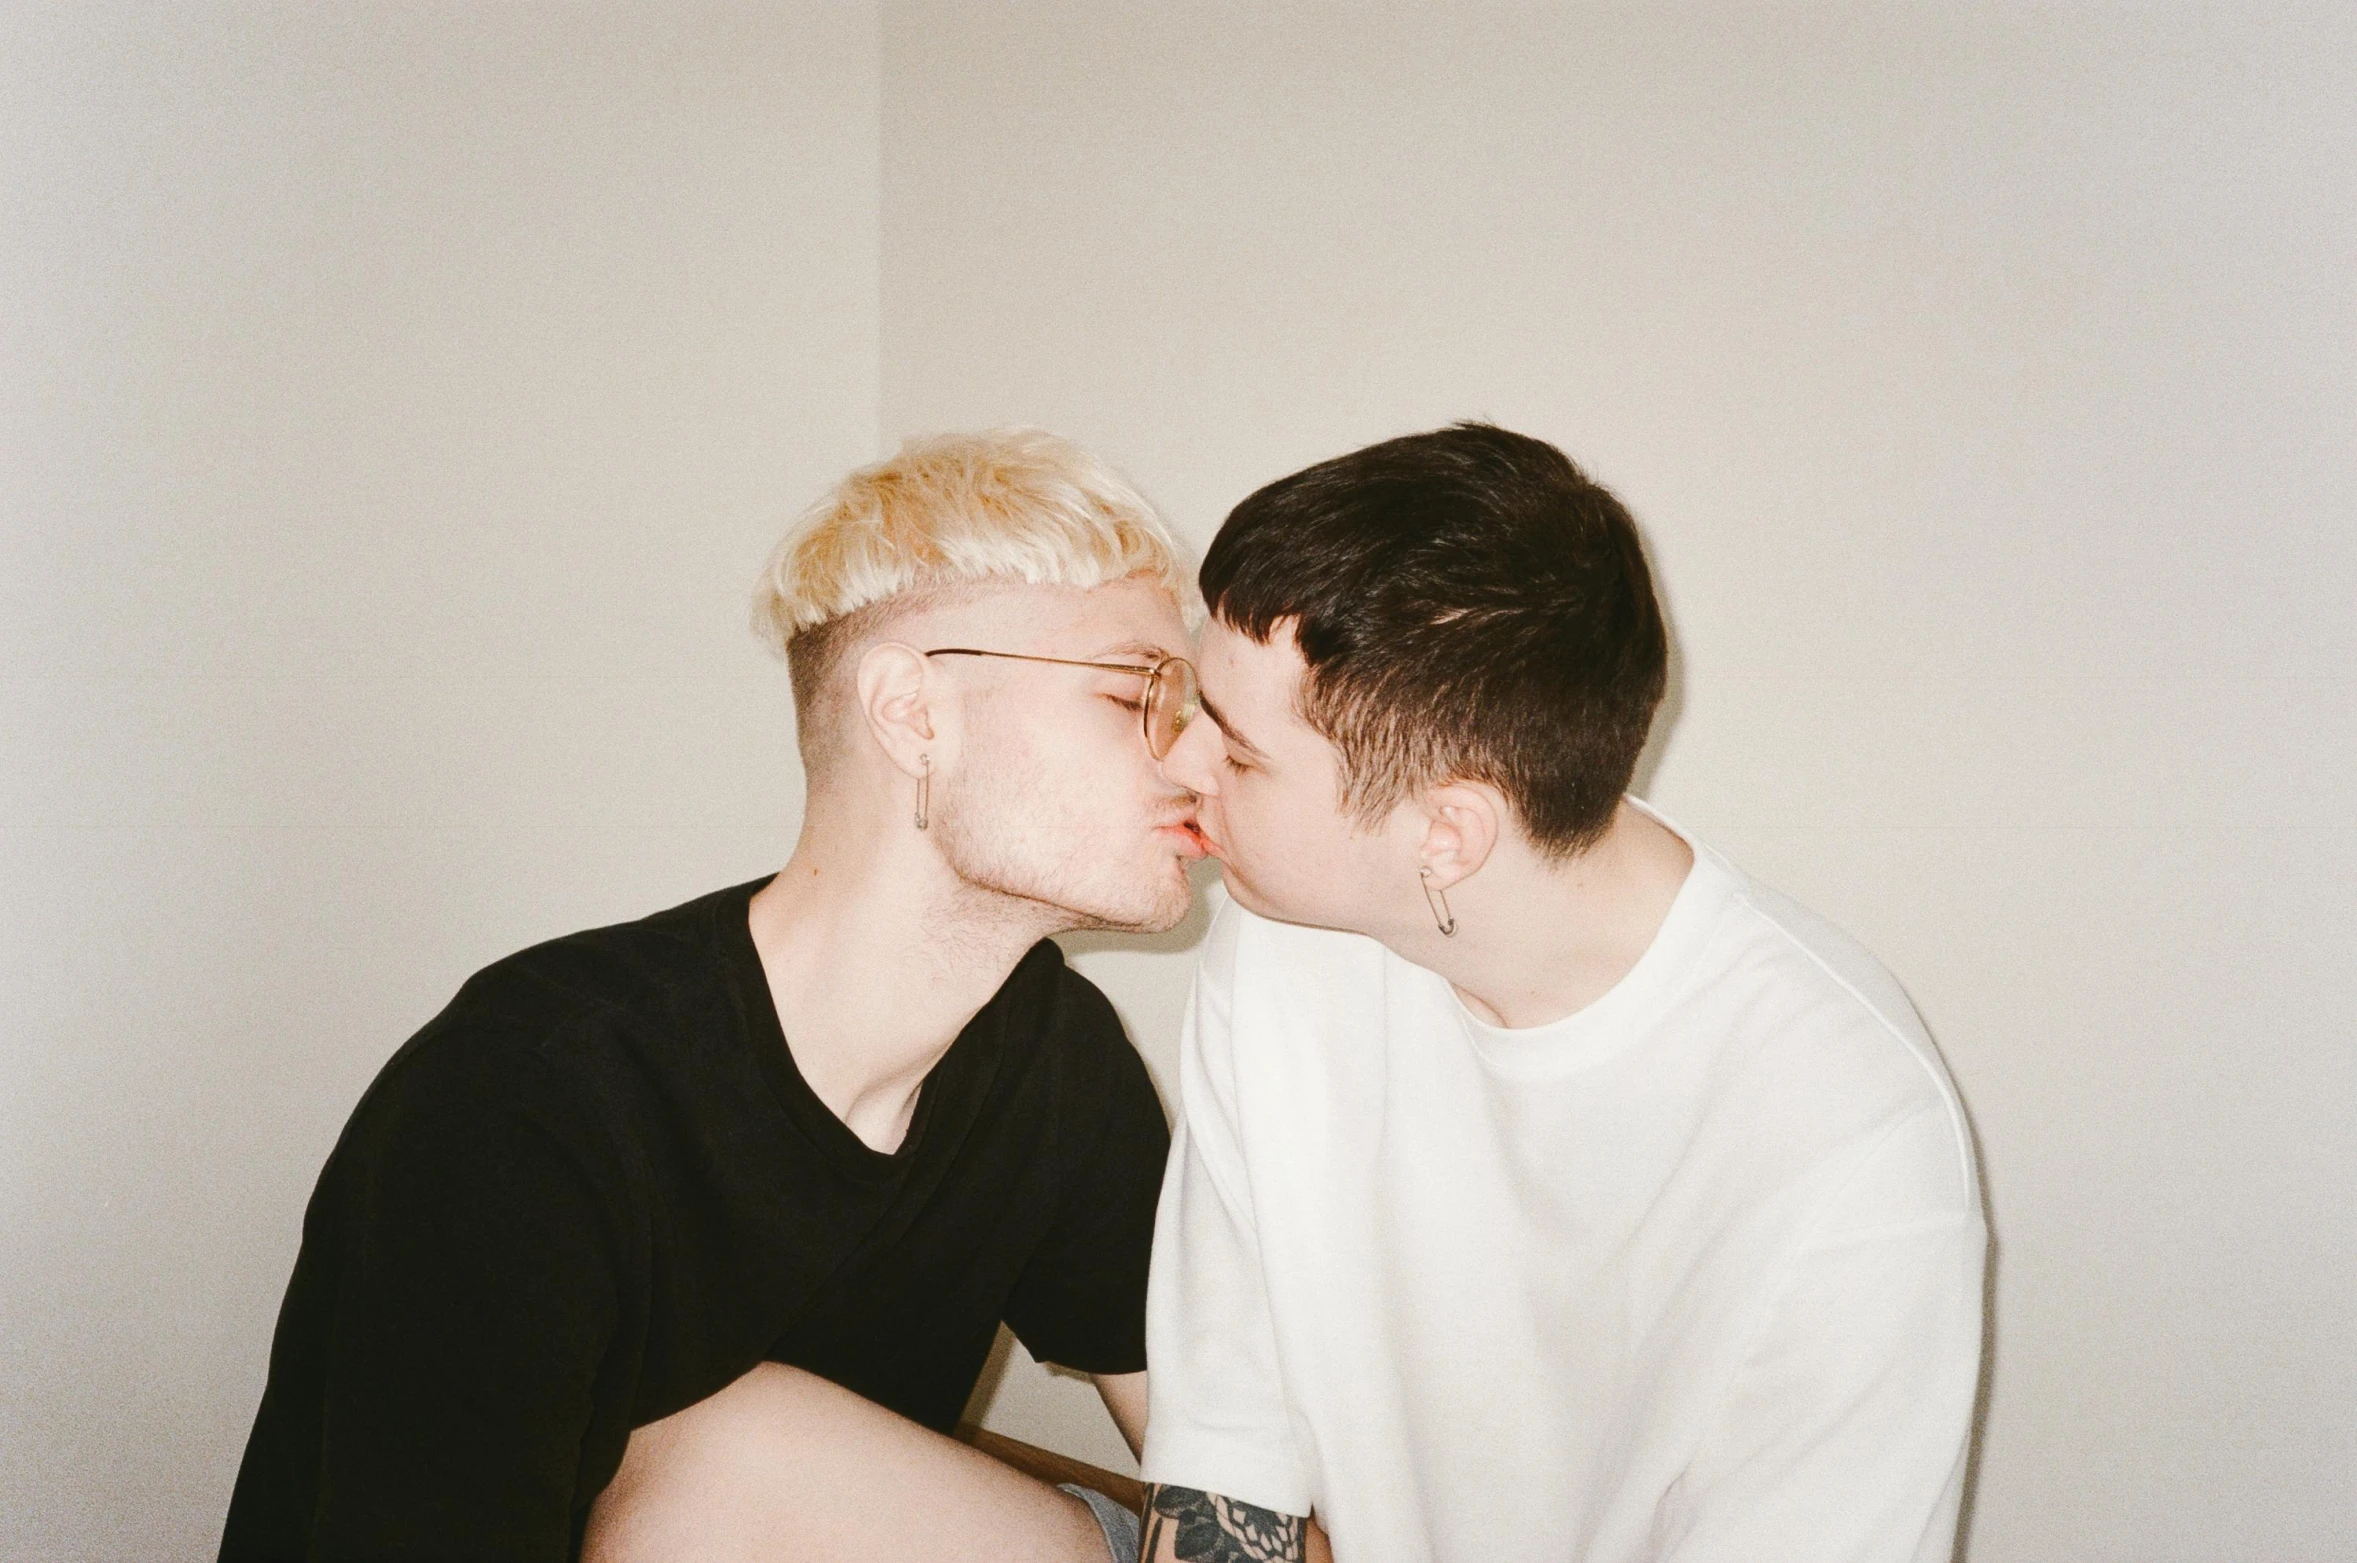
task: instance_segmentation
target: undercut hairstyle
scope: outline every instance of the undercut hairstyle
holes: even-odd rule
[[[1449,780],[1485,781],[1503,794],[1535,848],[1560,860],[1600,840],[1630,782],[1666,684],[1667,634],[1635,525],[1623,505],[1551,444],[1484,423],[1466,423],[1388,441],[1310,467],[1257,490],[1233,510],[1206,555],[1200,576],[1206,606],[1223,623],[1262,644],[1288,622],[1307,668],[1298,700],[1301,717],[1337,749],[1344,810],[1368,826],[1423,788]]]
[[[754,632],[787,659],[806,770],[827,759],[824,713],[843,656],[900,614],[969,588],[1010,584],[1088,589],[1144,574],[1171,591],[1191,627],[1201,612],[1170,535],[1151,505],[1128,483],[1079,446],[1039,429],[1010,428],[910,438],[893,458],[854,471],[801,515],[772,553],[753,597]]]

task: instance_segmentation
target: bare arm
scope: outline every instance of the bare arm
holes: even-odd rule
[[[1141,1457],[1147,1421],[1148,1400],[1146,1372],[1112,1375],[1101,1374],[1092,1376],[1098,1392],[1134,1458]]]
[[[1304,1519],[1191,1488],[1158,1485],[1149,1488],[1140,1563],[1304,1563]]]

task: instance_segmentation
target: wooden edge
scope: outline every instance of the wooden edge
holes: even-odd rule
[[[966,1423],[955,1430],[955,1438],[1013,1468],[1051,1485],[1067,1482],[1091,1488],[1136,1512],[1144,1510],[1145,1486],[1136,1479]]]

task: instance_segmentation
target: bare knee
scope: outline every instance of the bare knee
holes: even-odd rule
[[[829,1399],[849,1393],[798,1368],[766,1362],[706,1399],[633,1431],[617,1474],[593,1504],[581,1554],[585,1563],[635,1563],[635,1559],[695,1555],[724,1559],[739,1552],[727,1539],[760,1519],[747,1511],[753,1502],[775,1499],[781,1474],[796,1469],[795,1446],[809,1440]]]
[[[735,1563],[739,1560],[958,1558],[1102,1558],[1103,1545],[1085,1505],[805,1370],[765,1363],[699,1403],[632,1432],[618,1475],[593,1505],[582,1552],[584,1563]]]
[[[788,1440],[831,1415],[856,1414],[861,1407],[888,1415],[849,1391],[800,1368],[773,1362],[760,1364],[713,1395],[649,1426],[666,1429],[667,1439],[760,1444]]]

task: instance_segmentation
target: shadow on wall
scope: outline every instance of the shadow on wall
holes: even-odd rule
[[[1960,1504],[1959,1527],[1953,1556],[1956,1563],[1967,1563],[1982,1467],[1998,1344],[1996,1309],[2001,1247],[1996,1216],[1989,1197],[1989,1176],[1979,1128],[1959,1085],[1959,1096],[1972,1146],[1988,1235],[1984,1259],[1981,1356]]]
[[[1009,1367],[1015,1342],[1011,1333],[1002,1323],[968,1402],[958,1419],[961,1424],[981,1424],[997,1394]]]
[[[1635,768],[1629,790],[1639,797],[1651,799],[1655,778],[1664,761],[1684,709],[1686,684],[1685,660],[1677,631],[1675,610],[1663,585],[1658,559],[1640,524],[1640,540],[1663,620],[1667,650],[1664,693]]]

